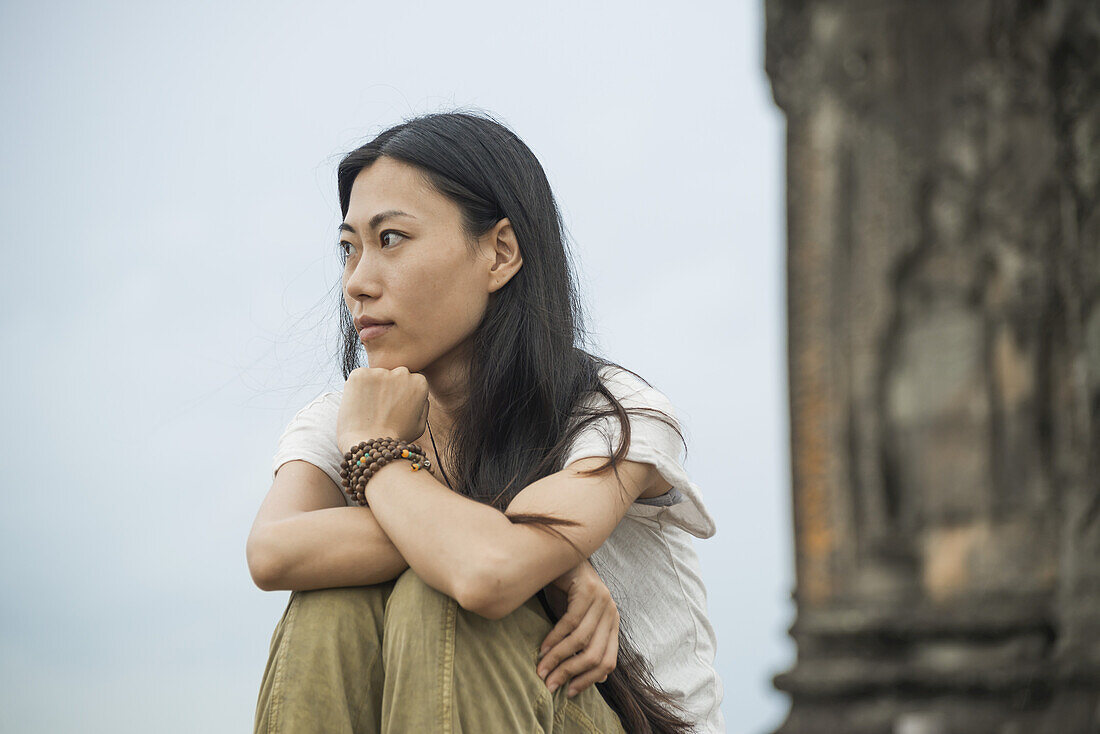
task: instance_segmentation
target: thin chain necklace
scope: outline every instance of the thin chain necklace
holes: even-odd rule
[[[440,456],[431,431],[430,424],[426,419],[429,435],[432,442],[433,448],[437,458],[437,464],[443,474],[444,478],[447,483],[447,486],[453,490],[453,486],[451,484],[441,463]]]

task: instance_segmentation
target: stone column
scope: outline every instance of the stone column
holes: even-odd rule
[[[797,663],[773,681],[793,699],[782,733],[1100,732],[1100,212],[1100,4],[1094,0],[923,0],[766,0],[766,66],[776,102],[786,115],[789,357],[797,618],[790,631],[798,646]]]

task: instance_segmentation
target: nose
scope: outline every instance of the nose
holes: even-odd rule
[[[382,283],[381,267],[373,260],[369,250],[357,259],[350,268],[350,272],[346,274],[346,279],[344,287],[347,296],[352,299],[364,297],[377,298],[380,294]]]

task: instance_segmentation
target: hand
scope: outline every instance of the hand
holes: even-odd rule
[[[572,697],[596,682],[603,682],[616,667],[620,618],[617,608],[606,586],[587,559],[554,581],[552,585],[567,592],[566,610],[542,644],[543,655],[538,668],[538,674],[546,683],[551,692],[571,678],[568,697]]]
[[[403,365],[390,370],[383,368],[357,368],[350,373],[345,383],[337,420],[337,442],[342,453],[360,441],[387,436],[404,441],[414,442],[423,435],[428,412],[428,387],[426,378],[421,373],[412,373]]]

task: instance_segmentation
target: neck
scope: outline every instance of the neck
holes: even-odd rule
[[[428,383],[429,412],[427,419],[431,427],[430,435],[426,427],[421,439],[430,445],[432,437],[442,452],[443,446],[449,443],[458,409],[466,399],[468,384],[467,355],[453,353],[421,370]],[[423,448],[424,442],[418,442]]]

